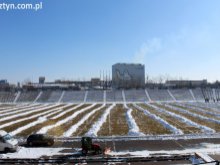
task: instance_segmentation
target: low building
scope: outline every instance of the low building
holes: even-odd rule
[[[199,87],[206,86],[207,84],[207,80],[203,79],[205,80],[172,80],[166,81],[166,86],[171,87]]]
[[[91,85],[94,86],[101,86],[101,82],[100,78],[91,78]]]
[[[8,84],[10,83],[6,80],[0,80],[0,91],[9,91],[13,89],[15,89],[15,85],[13,84]]]
[[[0,80],[0,89],[4,89],[9,88],[9,82],[8,84],[7,80]]]

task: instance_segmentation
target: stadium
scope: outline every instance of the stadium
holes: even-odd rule
[[[204,133],[214,133],[219,132],[218,102],[219,98],[219,89],[203,89],[199,88],[193,89],[149,89],[145,89],[105,90],[82,90],[78,91],[70,90],[52,90],[36,91],[0,92],[1,110],[1,128],[14,135],[25,136],[35,132],[44,133],[48,133],[54,136],[61,137],[74,137],[86,135],[99,136],[124,136],[147,135],[189,134]],[[210,103],[205,103],[205,100],[210,100]],[[111,121],[108,120],[111,116]]]
[[[137,165],[191,165],[199,164],[220,165],[220,83],[219,76],[220,64],[219,48],[220,28],[220,1],[216,0],[181,0],[177,1],[173,0],[82,0],[48,0],[22,1],[11,0],[0,2],[0,51],[0,164],[100,164],[110,165],[114,164]]]
[[[85,91],[85,88],[80,89],[75,85],[75,89],[67,88],[73,85],[70,82],[63,88],[66,83],[61,81],[52,83],[45,82],[45,78],[39,77],[39,83],[31,83],[25,84],[20,88],[12,88],[7,81],[1,85],[0,100],[1,103],[0,128],[8,133],[24,142],[27,137],[32,134],[46,134],[56,138],[58,143],[55,147],[66,146],[76,142],[82,137],[87,136],[95,139],[104,145],[112,148],[115,153],[117,147],[126,150],[135,143],[144,143],[148,144],[154,142],[160,151],[165,145],[171,145],[171,151],[181,146],[184,150],[174,156],[171,154],[167,155],[163,158],[153,155],[150,160],[143,156],[141,159],[136,160],[138,163],[142,159],[148,159],[144,161],[164,159],[160,161],[168,160],[188,162],[192,158],[201,162],[209,161],[201,153],[193,150],[189,152],[185,147],[186,144],[180,144],[187,140],[192,146],[197,145],[202,148],[207,138],[212,142],[218,141],[220,129],[219,94],[220,91],[218,87],[213,87],[207,84],[204,87],[204,81],[198,81],[192,86],[193,81],[187,84],[185,81],[174,81],[172,86],[165,84],[159,88],[157,86],[149,88],[139,83],[144,77],[144,66],[141,71],[135,69],[142,64],[119,64],[112,66],[112,75],[113,79],[108,82],[104,82],[98,78],[95,84],[91,81]],[[141,144],[136,150],[146,149]],[[161,146],[157,145],[162,141],[166,143]],[[206,155],[209,159],[215,162],[215,160]],[[97,85],[100,85],[98,89],[94,89]],[[100,161],[103,159],[95,157]],[[116,65],[120,69],[115,69]],[[119,156],[122,156],[127,152],[123,153]],[[124,142],[124,145],[118,142]],[[129,152],[132,158],[132,153]],[[106,88],[106,84],[109,84]]]

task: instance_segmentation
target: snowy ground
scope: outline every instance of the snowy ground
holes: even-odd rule
[[[171,149],[163,150],[165,149],[159,150],[152,150],[148,149],[142,150],[135,150],[136,146],[135,148],[134,146],[132,150],[126,150],[128,149],[122,150],[112,151],[107,155],[114,157],[142,157],[157,156],[161,156],[182,155],[192,155],[192,157],[196,153],[202,157],[206,160],[209,161],[214,160],[208,155],[219,155],[220,153],[220,144],[208,143],[201,143],[197,146],[191,147],[189,146],[182,149]],[[11,159],[15,158],[23,159],[27,158],[32,159],[46,157],[51,157],[56,156],[54,157],[60,156],[62,157],[66,155],[67,156],[72,155],[74,158],[74,155],[79,155],[80,151],[80,148],[59,147],[55,148],[29,148],[21,147],[18,151],[14,153],[0,154],[0,158],[4,158]]]
[[[0,158],[22,158],[20,159],[25,158],[39,158],[45,156],[62,155],[66,154],[64,153],[59,152],[63,150],[66,148],[30,148],[20,147],[18,151],[14,153],[0,154]]]
[[[220,154],[220,144],[204,143],[203,144],[195,148],[187,148],[180,150],[166,150],[152,151],[148,150],[136,151],[126,151],[110,152],[109,155],[114,156],[121,156],[126,155],[137,156],[146,157],[152,155],[164,155],[181,154],[193,154],[198,152],[199,153],[215,155],[216,154]]]
[[[151,103],[146,103],[159,113],[170,115],[177,121],[181,121],[189,126],[193,126],[201,130],[202,134],[184,134],[180,127],[172,125],[169,120],[163,119],[155,114],[144,108],[139,104],[133,104],[133,107],[137,108],[138,112],[144,112],[144,114],[155,120],[159,124],[169,129],[172,133],[168,135],[152,135],[150,131],[148,134],[140,132],[138,122],[132,115],[133,110],[129,103],[122,103],[124,111],[123,112],[126,119],[129,130],[125,136],[121,137],[116,134],[104,138],[96,136],[102,127],[107,121],[108,115],[117,108],[119,104],[103,104],[97,103],[86,105],[82,103],[71,107],[74,104],[24,104],[0,108],[0,129],[6,130],[13,135],[21,134],[28,129],[36,128],[34,126],[43,125],[34,132],[45,133],[51,129],[64,125],[80,116],[80,117],[76,123],[66,128],[60,138],[57,142],[62,143],[66,143],[69,145],[60,146],[56,146],[53,148],[29,148],[21,147],[17,153],[0,154],[0,158],[40,158],[46,156],[50,157],[57,156],[62,156],[79,153],[79,146],[74,146],[73,143],[81,143],[78,141],[71,140],[73,132],[77,131],[85,122],[97,112],[103,109],[103,111],[97,119],[91,126],[87,128],[86,135],[101,139],[100,142],[105,143],[112,144],[114,150],[108,154],[115,157],[122,156],[146,157],[154,155],[190,154],[194,154],[197,153],[204,157],[204,159],[211,160],[207,155],[220,155],[220,134],[218,129],[207,126],[206,122],[212,123],[219,127],[220,123],[220,108],[219,104],[208,104],[197,102],[180,102],[172,103],[166,102],[155,105]],[[203,123],[198,123],[192,118],[198,118],[204,121]],[[149,147],[145,147],[145,142],[151,140]],[[194,141],[199,141],[203,139],[203,143],[193,144]],[[161,145],[164,141],[168,142],[167,146]],[[214,140],[219,139],[218,142],[212,143],[212,137]],[[171,144],[179,146],[172,148],[170,144]],[[110,118],[116,118],[119,116],[115,115]],[[52,122],[47,125],[43,124],[47,122]],[[187,143],[191,140],[193,145]],[[165,106],[161,109],[158,105]],[[187,119],[187,115],[193,117]],[[123,146],[119,147],[121,142]],[[181,108],[174,105],[176,105],[183,107]],[[142,147],[138,148],[137,144]],[[68,137],[66,141],[64,137]],[[154,148],[156,144],[158,148]],[[192,108],[192,111],[187,110]],[[135,144],[137,140],[139,143]],[[178,143],[182,140],[181,144]]]
[[[22,136],[22,133],[26,135],[25,131],[33,129],[33,132],[44,133],[48,133],[52,128],[53,130],[65,128],[59,136],[64,137],[72,137],[74,132],[78,131],[82,125],[98,111],[103,108],[103,110],[100,115],[85,131],[85,135],[96,136],[106,122],[108,117],[113,110],[118,108],[123,104],[123,111],[120,112],[120,115],[111,116],[111,120],[120,116],[124,116],[128,130],[125,134],[128,136],[150,136],[154,133],[150,132],[140,132],[140,125],[138,125],[138,118],[134,118],[132,115],[133,110],[131,104],[124,102],[120,104],[108,104],[110,103],[102,104],[98,103],[90,104],[80,103],[82,104],[66,104],[62,103],[58,104],[18,104],[5,106],[0,108],[0,129],[4,130],[14,135]],[[206,104],[202,102],[158,102],[157,106],[148,102],[147,105],[152,107],[158,113],[150,112],[147,108],[143,108],[139,103],[133,105],[138,111],[137,113],[143,112],[147,116],[163,127],[169,129],[174,135],[181,135],[185,133],[178,125],[173,125],[168,119],[158,116],[157,113],[169,115],[175,120],[184,123],[190,127],[186,128],[195,127],[201,132],[207,134],[214,133],[218,133],[220,129],[220,107],[218,103],[214,104],[215,103]],[[202,124],[192,119],[193,118],[197,118],[204,121]],[[77,122],[72,125],[68,125],[69,122],[77,119]],[[215,127],[209,127],[206,123],[212,123]],[[116,124],[117,127],[120,127],[120,118]],[[193,117],[189,118],[181,114],[185,114]],[[165,108],[158,108],[158,104],[164,107]],[[112,136],[119,136],[115,132]],[[183,107],[182,108],[175,106],[175,104]],[[169,111],[166,107],[171,109],[174,111]],[[56,130],[53,135],[56,136]],[[192,108],[192,111],[188,110]]]

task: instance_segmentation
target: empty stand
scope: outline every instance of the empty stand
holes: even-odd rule
[[[0,92],[0,102],[5,103],[12,103],[16,97],[17,93],[13,92]]]
[[[197,89],[192,89],[192,91],[196,100],[199,101],[205,100],[204,99],[204,98],[201,88],[195,88]]]
[[[62,91],[53,91],[50,96],[48,100],[48,102],[58,102],[60,98],[62,95]]]
[[[84,101],[85,91],[66,91],[61,101],[62,102],[67,102],[82,103]]]
[[[37,102],[44,103],[44,102],[48,102],[48,98],[49,99],[52,92],[53,91],[43,91],[41,95],[38,99]]]
[[[110,91],[106,91],[106,101],[109,102],[123,102],[122,91],[120,90],[112,90]]]
[[[192,90],[190,88],[189,91],[194,101],[195,99],[196,101],[196,99]]]
[[[87,97],[86,102],[103,102],[104,98],[104,92],[102,91],[88,91],[88,93]]]
[[[104,102],[106,99],[106,102],[124,102],[122,92],[122,90],[110,90],[102,91],[104,90],[81,91],[59,91],[61,90],[54,91],[48,90],[39,92],[35,91],[23,92],[0,92],[0,103],[14,103],[15,99],[17,103],[26,103],[30,102],[47,103],[55,103],[62,102],[69,103],[67,102],[73,103],[94,102]],[[124,90],[124,96],[126,102],[133,102],[156,101],[203,101],[205,98],[211,100],[216,101],[220,101],[220,89],[213,89],[209,88],[203,89],[198,88],[194,89],[168,89],[170,90],[162,89],[145,89],[147,90],[141,89],[138,90],[134,89],[128,90]],[[149,98],[147,96],[145,91],[147,91]]]
[[[21,92],[21,93],[16,102],[34,102],[34,101],[37,97],[39,93],[38,91],[30,91],[28,92]]]
[[[175,98],[176,100],[183,101],[190,101],[194,100],[189,90],[190,89],[174,89],[170,90],[170,91]]]
[[[218,96],[219,98],[219,93],[218,89],[206,88],[201,90],[203,91],[202,92],[205,99],[207,102],[207,100],[209,101],[213,100],[211,101],[219,101]]]
[[[218,87],[215,91],[216,93],[216,97],[217,101],[220,101],[220,89]]]
[[[166,89],[147,89],[149,95],[152,101],[173,101],[173,99],[170,95]]]
[[[34,101],[34,103],[37,102],[38,98],[39,99],[43,92],[41,90],[38,95]]]
[[[125,95],[125,100],[128,102],[142,102],[149,101],[146,95],[144,90],[138,90],[132,89],[134,90],[126,90],[124,91]]]

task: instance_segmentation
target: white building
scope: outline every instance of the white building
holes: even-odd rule
[[[132,88],[144,88],[145,84],[145,66],[141,64],[133,64],[121,63],[117,63],[112,66],[112,84],[113,88],[127,88],[125,89]]]

